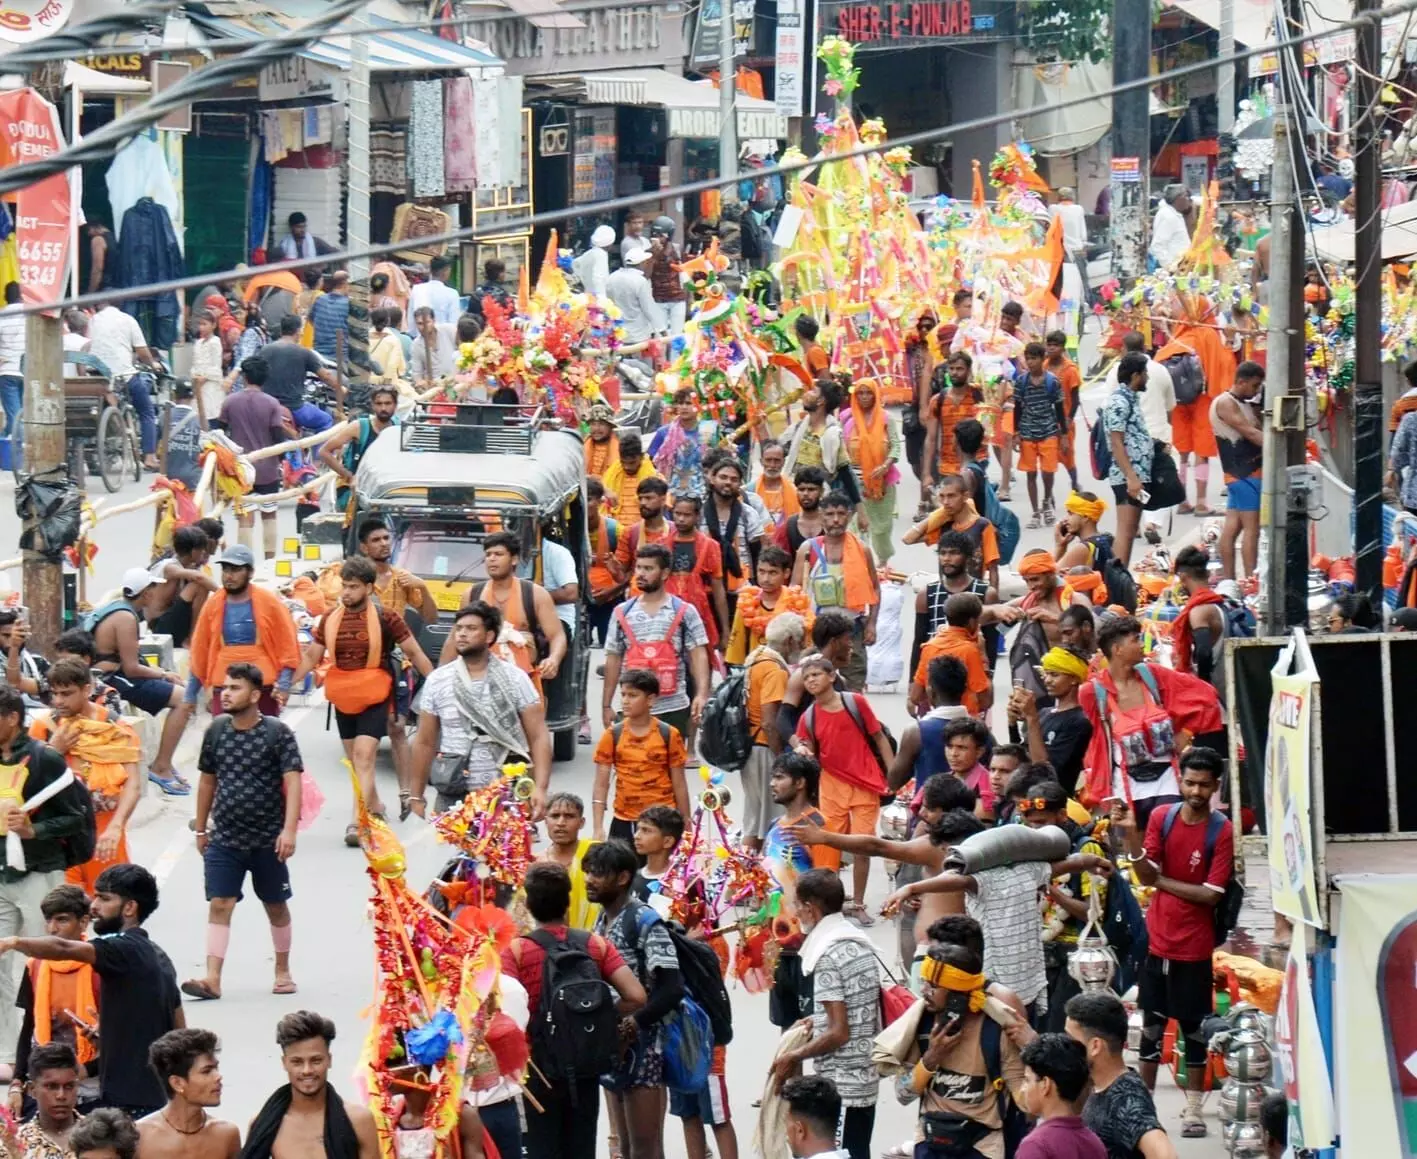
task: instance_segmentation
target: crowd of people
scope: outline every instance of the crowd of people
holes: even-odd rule
[[[1176,1154],[1152,1100],[1165,1029],[1174,1021],[1190,1078],[1180,1134],[1201,1137],[1211,957],[1234,886],[1235,830],[1223,804],[1223,644],[1231,623],[1203,548],[1179,552],[1174,573],[1185,595],[1171,667],[1146,657],[1141,623],[1113,598],[1169,459],[1184,508],[1206,513],[1209,458],[1220,457],[1227,491],[1220,574],[1254,572],[1263,367],[1227,348],[1228,375],[1181,403],[1160,349],[1129,333],[1091,443],[1104,452],[1097,495],[1079,478],[1081,374],[1062,330],[1031,337],[1022,306],[1004,304],[1001,318],[1022,349],[988,404],[975,360],[952,340],[973,304],[961,289],[952,321],[912,348],[912,395],[900,415],[886,408],[882,383],[835,372],[810,315],[793,322],[806,386],[797,413],[754,434],[749,455],[681,388],[656,432],[620,429],[608,405],[588,409],[584,444],[589,555],[542,535],[536,583],[523,536],[503,530],[482,537],[486,579],[474,584],[437,657],[424,652],[402,615],[438,607],[424,580],[393,564],[393,529],[376,518],[358,522],[349,555],[321,578],[328,597],[303,651],[287,603],[261,582],[249,515],[231,544],[217,519],[178,528],[168,557],[125,573],[120,591],[59,640],[52,660],[29,653],[23,619],[0,617],[8,686],[0,690],[0,759],[27,770],[3,811],[26,856],[0,878],[0,948],[30,959],[23,978],[0,969],[0,1065],[12,1065],[21,1155],[288,1154],[318,1138],[329,1156],[373,1155],[373,1120],[327,1086],[333,1025],[309,1011],[284,1017],[276,1032],[289,1078],[245,1133],[206,1114],[221,1098],[215,1036],[186,1026],[181,999],[221,1000],[235,908],[249,880],[270,924],[275,995],[296,994],[290,901],[306,771],[296,735],[279,718],[290,696],[317,670],[366,807],[383,817],[375,754],[390,739],[401,820],[446,811],[520,761],[529,769],[528,817],[548,838],[520,891],[528,920],[502,955],[502,987],[525,992],[528,1074],[471,1092],[460,1126],[464,1155],[594,1156],[603,1099],[614,1156],[659,1159],[672,1115],[691,1157],[739,1154],[721,1041],[700,1085],[672,1086],[667,1021],[693,992],[681,937],[721,944],[718,930],[670,923],[661,887],[694,818],[697,735],[738,672],[749,744],[730,775],[737,840],[767,867],[783,899],[770,968],[772,1022],[783,1033],[769,1066],[759,1122],[771,1155],[867,1157],[882,1148],[874,1120],[882,1086],[918,1111],[913,1137],[888,1153],[923,1159],[1164,1158]],[[346,279],[338,272],[284,306],[270,343],[259,304],[230,326],[222,297],[197,316],[196,414],[252,450],[334,422],[303,390],[307,376],[326,379],[349,313]],[[439,262],[404,302],[417,334],[401,334],[402,306],[375,303],[371,344],[379,364],[369,415],[324,443],[319,456],[348,485],[371,442],[393,422],[404,391],[446,376],[471,323]],[[159,900],[151,874],[130,862],[126,836],[145,776],[170,796],[192,795],[208,905],[205,971],[183,981],[142,928]],[[671,229],[631,217],[621,240],[602,226],[573,272],[620,307],[630,342],[682,329],[685,305]],[[1133,883],[1154,892],[1136,978],[1142,1021],[1138,1072],[1124,1065],[1128,1010],[1113,994],[1082,993],[1067,966],[1088,918]],[[589,801],[554,786],[544,690],[566,661],[582,615],[604,658],[601,706],[580,729],[595,769]],[[1066,834],[1067,857],[1025,855],[968,873],[946,867],[952,848],[1005,824]],[[914,637],[882,643],[897,543],[932,546],[938,570],[913,596]],[[900,650],[911,723],[895,738],[867,675],[880,646]],[[572,1017],[561,973],[610,1003],[575,1060],[547,1028]],[[892,981],[868,932],[882,916],[898,920],[900,961],[918,1003],[904,1016],[882,1000]],[[172,763],[181,736],[204,699],[211,709],[192,785]],[[187,676],[153,667],[138,654],[144,630],[190,650]],[[166,719],[147,770],[124,709]],[[1028,531],[1051,530],[1051,545],[1021,552],[1011,486],[1023,476]],[[866,904],[875,859],[886,861],[895,886],[878,914]],[[879,836],[883,801],[907,805],[904,833]],[[905,470],[922,485],[916,512],[896,509]],[[266,556],[275,554],[275,507],[260,506]],[[505,270],[490,262],[479,300],[498,296]],[[120,361],[143,361],[147,348],[119,335]],[[291,219],[291,251],[303,255],[309,240]],[[256,494],[281,489],[261,465]],[[1007,596],[1010,565],[1025,591]]]

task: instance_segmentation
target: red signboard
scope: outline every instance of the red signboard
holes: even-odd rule
[[[19,190],[16,199],[16,228],[21,285],[25,302],[43,304],[58,302],[63,295],[69,259],[72,204],[69,176],[62,172]],[[11,165],[33,161],[59,151],[65,145],[55,107],[32,89],[26,88],[0,93],[0,132],[5,148],[4,164]]]
[[[837,13],[837,34],[844,39],[857,44],[916,38],[953,38],[970,36],[974,30],[971,0],[922,0],[909,3],[873,3],[853,4],[840,8]]]

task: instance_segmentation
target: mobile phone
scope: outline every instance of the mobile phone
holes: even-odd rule
[[[87,1035],[92,1035],[95,1029],[93,1025],[80,1018],[70,1009],[64,1008],[64,1012],[70,1019],[73,1024]]]
[[[1150,493],[1144,488],[1139,492],[1138,499],[1144,505],[1150,501]]]
[[[957,1034],[961,1031],[963,1023],[963,1015],[958,1014],[953,1017],[945,1024],[944,1031],[946,1035],[952,1036]]]

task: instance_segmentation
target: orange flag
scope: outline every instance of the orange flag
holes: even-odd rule
[[[986,203],[986,199],[980,163],[977,159],[973,161],[972,199],[975,209],[983,209]]]

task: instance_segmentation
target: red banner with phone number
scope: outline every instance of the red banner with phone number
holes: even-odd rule
[[[57,174],[17,191],[15,221],[21,284],[24,302],[41,304],[58,302],[64,294],[69,261],[72,200],[68,174]],[[31,88],[0,93],[0,136],[5,148],[4,164],[8,166],[36,160],[59,151],[65,145],[56,108]]]

